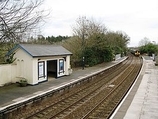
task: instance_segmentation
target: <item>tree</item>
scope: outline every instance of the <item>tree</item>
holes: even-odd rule
[[[107,33],[106,36],[108,46],[109,46],[113,49],[114,53],[115,54],[119,54],[126,53],[127,49],[127,44],[128,44],[130,40],[129,36],[125,33],[120,31],[114,32],[111,31]]]
[[[89,21],[86,17],[80,17],[76,20],[76,24],[77,25],[73,26],[72,31],[73,29],[73,35],[76,36],[78,36],[81,40],[86,34],[87,36],[87,32]]]
[[[54,36],[49,37],[51,36],[49,36],[45,38],[48,42],[53,44],[54,43],[64,41],[70,38],[70,36],[62,36],[60,35],[56,37]]]
[[[6,52],[10,50],[15,44],[16,43],[22,42],[27,39],[23,39],[28,35],[26,34],[32,33],[33,30],[35,30],[40,22],[43,21],[44,16],[46,16],[45,12],[44,10],[40,10],[40,5],[42,5],[43,1],[44,0],[3,0],[1,1],[0,2],[0,62],[4,62]]]
[[[83,58],[85,63],[91,66],[100,63],[110,61],[113,59],[115,54],[122,54],[126,53],[127,48],[127,44],[128,44],[130,40],[129,36],[125,33],[121,31],[114,32],[108,31],[107,32],[107,28],[102,24],[98,22],[97,22],[93,19],[88,19],[85,17],[79,17],[79,19],[77,19],[76,25],[77,26],[73,27],[73,31],[74,35],[78,37],[79,40],[75,41],[77,42],[75,43],[81,47],[75,47],[82,53],[77,53],[80,54],[80,62],[82,57]]]
[[[103,44],[106,45],[103,43],[102,43],[104,39],[104,36],[107,31],[106,27],[102,24],[98,22],[97,23],[94,19],[90,19],[92,20],[85,18],[87,17],[79,17],[76,22],[76,24],[73,28],[73,32],[74,36],[77,36],[79,40],[81,41],[77,43],[80,47],[80,52],[82,52],[78,54],[81,54],[79,58],[80,58],[81,61],[81,57],[84,65],[84,61],[87,61],[89,59],[92,59],[92,57],[95,56],[97,61],[94,61],[95,60],[94,58],[93,63],[91,64],[95,64],[99,62],[100,62],[96,55],[93,55],[96,53],[92,51],[94,50],[92,49],[96,47],[96,48],[100,46],[98,45],[99,43],[101,48],[102,45],[104,48]],[[91,56],[86,53],[94,54],[90,57],[88,56]],[[92,52],[93,53],[89,53],[91,52]],[[85,59],[86,57],[87,59]]]
[[[149,42],[150,44],[150,42],[149,38],[145,37],[143,39],[139,41],[139,46],[144,46],[148,44]]]
[[[96,37],[96,34],[98,37],[98,34],[106,34],[107,30],[107,28],[102,24],[98,22],[97,22],[93,19],[87,19],[84,15],[83,17],[79,17],[76,21],[76,25],[72,28],[73,30],[73,31],[74,36],[77,36],[83,41],[84,45],[85,45],[90,42],[94,42],[90,39],[92,39],[92,37]],[[93,39],[94,41],[94,38]]]
[[[71,37],[67,40],[64,41],[66,42],[61,42],[62,46],[63,46],[67,49],[72,52],[73,55],[71,57],[71,63],[72,67],[74,67],[81,66],[81,62],[82,50],[81,45],[82,43],[80,42],[82,42],[78,37],[74,36],[72,37]]]
[[[158,46],[155,44],[149,42],[149,43],[144,45],[140,47],[139,48],[139,49],[141,53],[141,54],[146,53],[150,56],[152,56],[152,54],[157,54],[158,50]]]
[[[43,2],[43,0],[9,0],[5,0],[0,2],[0,39],[0,43],[9,42],[13,43],[18,42],[19,42],[22,40],[23,36],[24,35],[28,32],[30,32],[37,27],[38,23],[42,21],[43,20],[44,12],[43,10],[38,10],[38,8]]]

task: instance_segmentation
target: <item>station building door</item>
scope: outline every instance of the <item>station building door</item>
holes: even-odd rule
[[[47,62],[47,74],[48,80],[52,78],[57,78],[57,60],[50,60],[48,61]]]

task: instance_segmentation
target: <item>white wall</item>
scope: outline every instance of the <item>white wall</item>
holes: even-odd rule
[[[38,60],[39,59],[35,58],[33,59],[32,60],[32,67],[31,65],[32,73],[32,77],[30,81],[31,82],[29,83],[33,85],[38,84]]]
[[[28,84],[32,84],[33,72],[33,60],[32,56],[31,56],[24,51],[20,49],[18,49],[15,54],[14,56],[16,59],[15,63],[17,64],[16,76],[17,78],[19,77],[23,77],[27,79],[28,83]]]
[[[13,64],[2,64],[4,65],[0,65],[0,86],[2,86],[9,83],[14,83],[18,80],[14,77],[16,77],[16,69],[17,65]]]
[[[66,61],[65,68],[66,66],[65,75],[70,75],[71,72],[69,71],[72,70],[70,64],[70,56],[68,56],[66,57]]]

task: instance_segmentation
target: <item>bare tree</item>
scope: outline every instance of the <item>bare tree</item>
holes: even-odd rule
[[[150,42],[149,38],[145,37],[139,41],[139,46],[144,46],[150,43]]]
[[[87,19],[84,15],[83,17],[79,17],[76,21],[76,25],[72,28],[73,30],[74,35],[80,37],[78,38],[83,38],[83,36],[88,37],[93,36],[91,35],[97,34],[106,33],[107,31],[106,27],[102,24],[98,22],[97,22],[93,19],[89,19],[91,20]]]
[[[38,23],[40,23],[43,19],[44,14],[44,10],[40,10],[39,7],[43,2],[43,0],[4,0],[0,1],[0,43],[9,42],[13,43],[21,41],[24,35],[25,35],[29,32],[30,32],[37,27]]]
[[[76,23],[74,27],[73,26],[73,31],[74,35],[78,37],[80,40],[81,41],[77,40],[76,41],[77,43],[76,44],[80,46],[80,51],[82,52],[78,54],[81,54],[82,60],[82,64],[84,70],[84,68],[85,54],[84,54],[86,47],[90,46],[95,45],[100,41],[98,40],[102,40],[104,36],[104,35],[107,31],[106,27],[102,24],[98,22],[97,22],[93,19],[87,19],[84,15],[83,17],[79,17],[76,21]]]
[[[79,17],[76,21],[76,23],[74,27],[72,28],[73,32],[74,35],[80,37],[78,38],[82,40],[81,44],[82,42],[82,46],[83,48],[87,46],[85,45],[89,45],[96,44],[96,42],[99,42],[96,40],[99,40],[95,37],[102,37],[104,36],[102,35],[107,33],[107,29],[104,24],[101,23],[96,21],[92,18],[93,19],[87,19],[84,15],[83,17]]]

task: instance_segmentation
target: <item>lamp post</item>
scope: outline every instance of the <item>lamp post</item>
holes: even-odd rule
[[[82,38],[82,68],[84,71],[85,65],[85,55],[84,57],[85,53],[84,55],[85,49],[85,36],[87,36],[87,34],[86,34],[88,26],[87,25],[89,21],[85,19],[87,18],[85,17],[84,16],[81,20],[82,30],[81,28]]]
[[[85,66],[84,59],[84,55],[82,58],[82,62],[83,64],[82,68],[84,71],[84,64]]]
[[[155,60],[155,51],[152,55],[153,59],[154,62]],[[154,41],[152,41],[154,46],[155,44],[156,46],[156,42]]]
[[[84,49],[84,39],[85,41],[84,37],[84,33],[81,35],[83,35],[82,38],[82,70],[84,70],[85,64]]]

